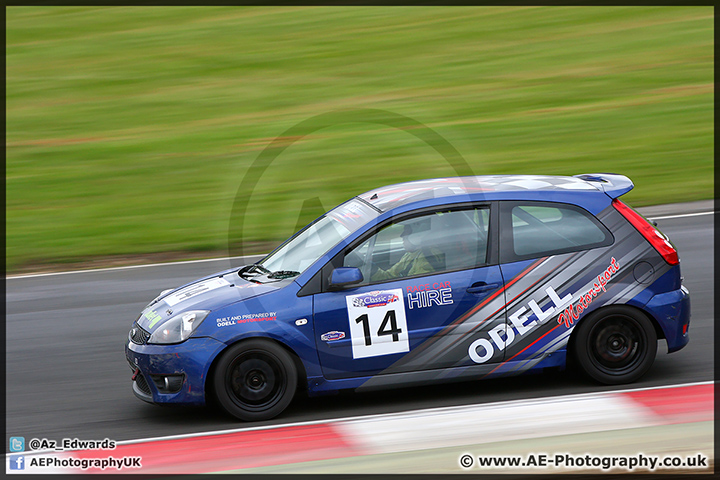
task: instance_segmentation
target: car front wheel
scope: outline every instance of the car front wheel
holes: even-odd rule
[[[223,408],[229,413],[239,419],[246,421],[257,421],[270,419],[280,414],[289,404],[294,396],[297,385],[297,370],[290,354],[279,345],[266,340],[248,340],[232,346],[222,355],[214,372],[214,385],[216,397]]]
[[[619,384],[633,382],[646,373],[654,361],[657,349],[657,335],[651,322],[643,314],[628,307],[614,306],[597,311],[579,324],[575,346],[575,354],[577,362],[585,373],[592,378],[604,384]]]

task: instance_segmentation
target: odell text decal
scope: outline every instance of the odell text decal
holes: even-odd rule
[[[468,348],[468,355],[472,361],[478,364],[484,363],[491,359],[495,352],[504,350],[515,340],[516,336],[521,337],[534,330],[536,326],[543,324],[556,315],[558,324],[564,324],[569,328],[589,306],[593,299],[604,291],[612,276],[619,270],[619,265],[613,256],[610,264],[604,272],[597,276],[596,282],[587,290],[565,295],[562,299],[551,285],[544,289],[550,301],[549,308],[543,311],[538,305],[536,301],[532,300],[526,306],[521,306],[508,316],[509,324],[499,324],[488,332],[490,339],[480,338],[474,341]],[[533,313],[536,319],[530,318]],[[526,311],[529,306],[530,312]]]

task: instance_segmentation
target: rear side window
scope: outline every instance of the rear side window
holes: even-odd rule
[[[502,202],[503,229],[502,234],[506,261],[519,260],[589,249],[612,244],[613,238],[609,231],[590,213],[576,206],[567,204],[536,202]]]

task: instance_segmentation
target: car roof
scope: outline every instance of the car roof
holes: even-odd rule
[[[625,176],[614,174],[587,174],[575,176],[517,175],[495,175],[439,178],[407,182],[381,187],[357,196],[382,211],[387,211],[403,205],[423,200],[456,197],[460,195],[478,197],[482,197],[486,200],[493,200],[497,193],[514,192],[562,192],[572,195],[576,195],[581,192],[604,192],[611,198],[616,198],[633,188],[632,182]]]

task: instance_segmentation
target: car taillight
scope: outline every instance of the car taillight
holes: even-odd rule
[[[679,264],[679,258],[676,250],[666,237],[643,217],[621,201],[615,197],[612,202],[613,206],[643,235],[665,260],[668,264],[673,265]]]

